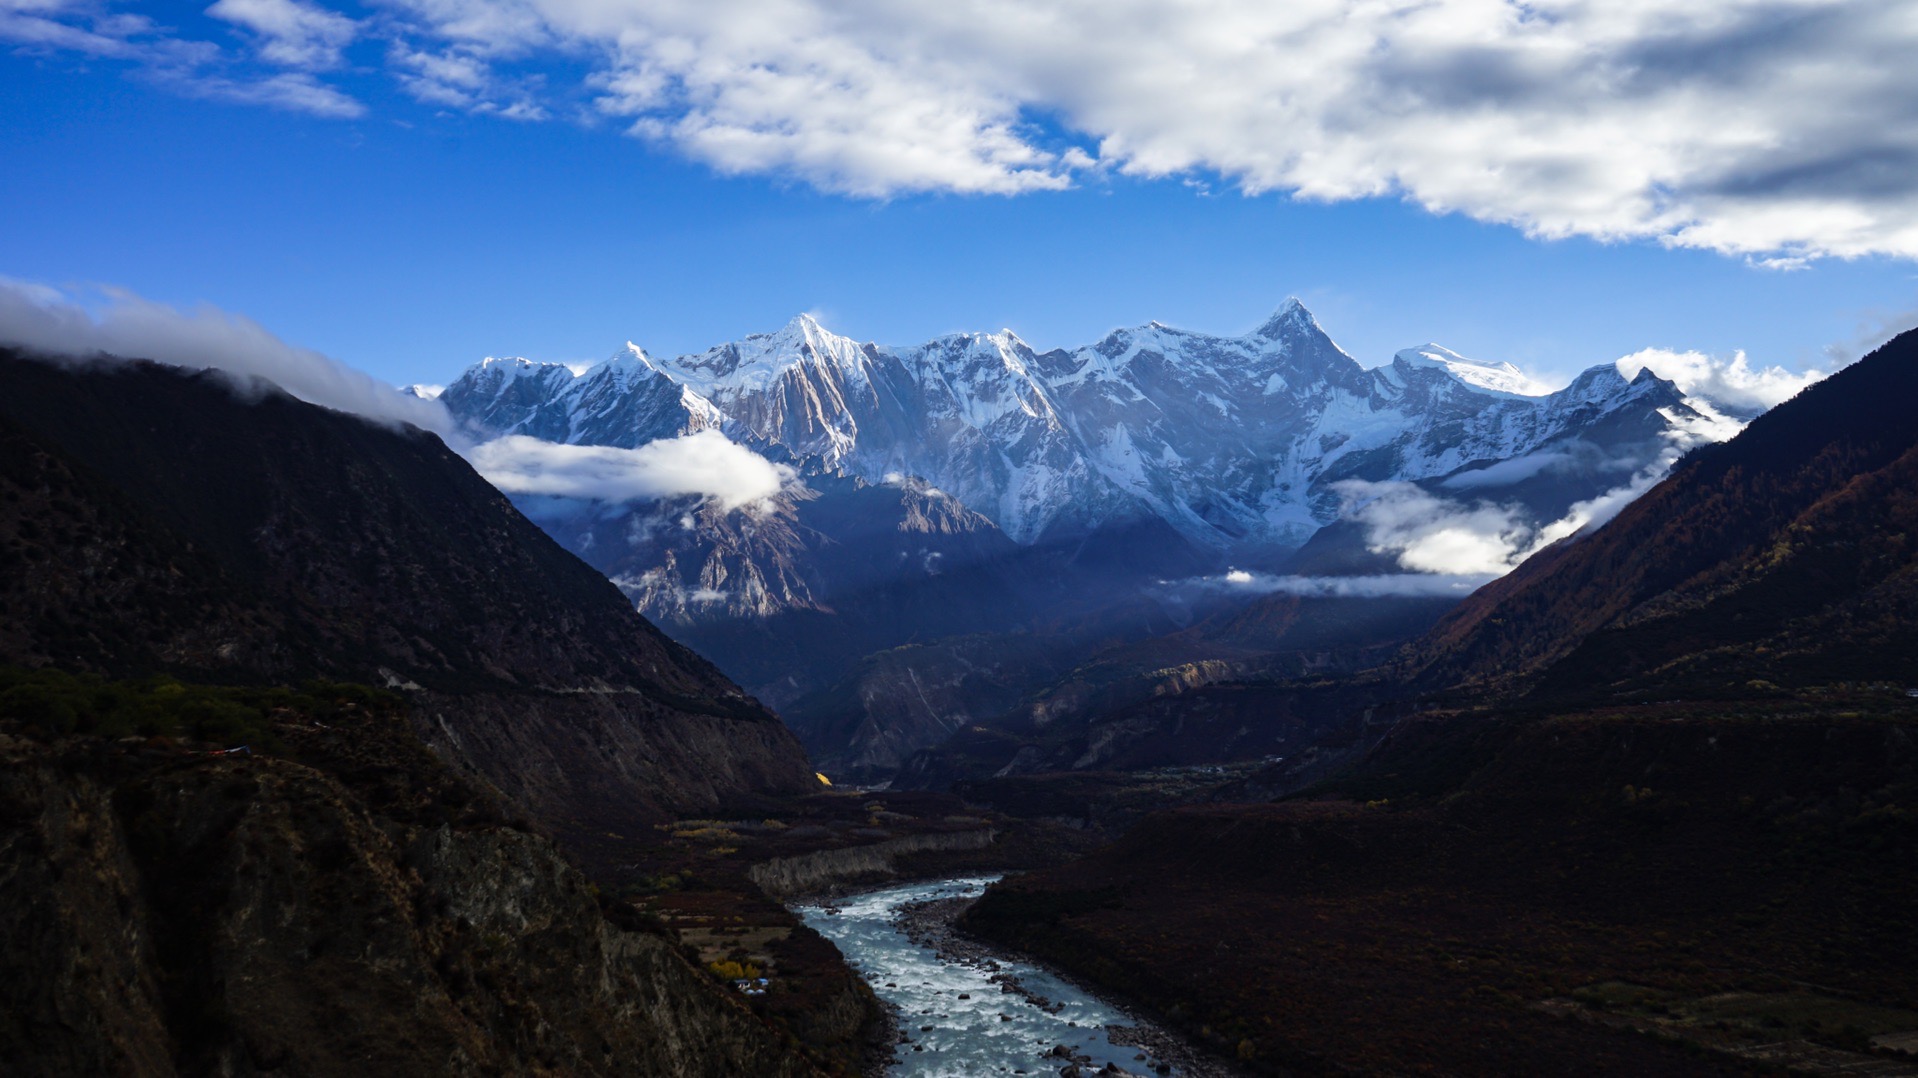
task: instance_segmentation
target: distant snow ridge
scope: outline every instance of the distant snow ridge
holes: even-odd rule
[[[457,417],[488,435],[522,434],[558,443],[629,447],[711,428],[803,474],[849,476],[876,483],[910,475],[942,489],[1022,543],[1155,517],[1202,546],[1297,545],[1338,516],[1340,480],[1421,480],[1447,475],[1469,465],[1505,460],[1626,422],[1678,426],[1694,415],[1677,387],[1645,370],[1629,382],[1613,363],[1594,367],[1552,393],[1510,365],[1471,360],[1432,344],[1399,352],[1391,363],[1369,371],[1337,346],[1300,302],[1290,299],[1258,329],[1242,337],[1219,337],[1148,323],[1071,350],[1036,351],[1009,331],[950,335],[907,348],[859,344],[802,315],[779,330],[669,360],[654,359],[632,344],[584,373],[521,359],[489,359],[467,370],[440,398]]]
[[[1544,396],[1551,392],[1550,387],[1527,376],[1513,364],[1469,359],[1439,345],[1429,343],[1418,347],[1399,351],[1394,358],[1415,365],[1432,366],[1446,371],[1469,384],[1493,391],[1525,396]]]

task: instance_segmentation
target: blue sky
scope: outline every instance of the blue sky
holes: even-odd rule
[[[227,0],[228,10],[67,0],[0,0],[0,275],[84,297],[103,285],[183,308],[208,303],[393,382],[444,382],[484,354],[598,360],[629,338],[655,352],[680,353],[776,326],[803,309],[847,336],[903,344],[953,330],[1012,328],[1038,347],[1075,345],[1148,318],[1215,333],[1248,330],[1287,295],[1300,295],[1338,341],[1367,365],[1424,340],[1553,376],[1649,347],[1749,355],[1755,364],[1806,370],[1918,321],[1914,180],[1901,170],[1913,120],[1865,55],[1802,74],[1839,105],[1886,96],[1890,119],[1812,152],[1803,147],[1830,119],[1785,96],[1740,118],[1694,115],[1695,132],[1637,91],[1608,113],[1517,85],[1490,88],[1445,66],[1450,30],[1402,29],[1403,69],[1379,69],[1299,116],[1265,117],[1264,102],[1298,88],[1252,86],[1166,114],[1148,71],[1111,79],[1097,50],[1040,65],[1010,35],[968,43],[992,62],[973,74],[926,50],[941,26],[806,23],[818,33],[740,39],[688,15],[662,28],[646,5],[436,0],[324,9],[292,0]],[[1483,128],[1489,109],[1525,132],[1561,113],[1572,140],[1519,162],[1502,155],[1511,136]],[[1880,29],[1773,20],[1785,43],[1838,49]],[[1431,108],[1416,126],[1375,102],[1392,79],[1411,79]],[[1579,31],[1647,50],[1709,44],[1709,33],[1631,35],[1610,25]],[[1740,121],[1772,136],[1770,151],[1735,140],[1701,165],[1691,149]],[[1521,26],[1478,35],[1524,58],[1536,32]],[[1334,141],[1361,104],[1375,119],[1365,137]],[[1042,73],[1077,63],[1087,74],[1056,86]],[[1638,140],[1633,118],[1677,130]],[[1319,124],[1320,134],[1289,147],[1297,123]],[[1197,91],[1165,75],[1163,97]],[[1651,162],[1616,178],[1616,159]],[[1773,53],[1749,61],[1777,77]]]

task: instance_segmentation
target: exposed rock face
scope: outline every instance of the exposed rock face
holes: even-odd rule
[[[0,735],[0,1051],[16,1074],[411,1074],[798,1075],[809,1069],[659,936],[624,930],[607,921],[585,879],[544,839],[499,825],[456,828],[376,815],[333,775],[283,759],[131,755],[85,739],[50,745]]]
[[[419,732],[550,825],[623,813],[708,812],[731,800],[810,790],[815,783],[798,743],[773,716],[705,661],[653,629],[604,578],[559,547],[430,433],[385,428],[253,386],[244,399],[225,378],[131,362],[65,367],[0,356],[0,437],[6,438],[0,535],[6,556],[36,571],[7,573],[0,594],[8,618],[0,660],[126,675],[163,671],[215,681],[293,681],[316,677],[420,688]]]

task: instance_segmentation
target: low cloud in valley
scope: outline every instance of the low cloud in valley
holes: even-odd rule
[[[792,468],[774,463],[712,429],[670,439],[661,439],[633,449],[553,443],[525,436],[507,436],[474,447],[466,453],[473,466],[494,485],[511,494],[556,496],[616,503],[699,495],[728,510],[750,507],[773,496],[796,477]]]
[[[1350,576],[1314,576],[1280,575],[1232,570],[1220,576],[1201,578],[1199,583],[1216,590],[1250,595],[1285,594],[1311,598],[1348,597],[1368,597],[1455,598],[1465,596],[1498,574],[1440,574],[1423,572]]]

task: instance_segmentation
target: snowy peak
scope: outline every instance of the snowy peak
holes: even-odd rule
[[[708,428],[808,474],[880,482],[897,473],[938,487],[1021,543],[1071,537],[1113,522],[1158,519],[1202,547],[1297,545],[1337,515],[1345,479],[1430,481],[1484,461],[1508,460],[1594,438],[1666,446],[1665,432],[1697,415],[1673,385],[1650,376],[1628,383],[1613,363],[1594,367],[1554,394],[1510,364],[1474,360],[1433,344],[1402,350],[1391,363],[1369,371],[1339,348],[1303,304],[1290,298],[1255,333],[1227,338],[1153,323],[1112,331],[1093,345],[1037,353],[1011,332],[950,334],[915,346],[883,347],[835,335],[803,313],[779,329],[672,359],[655,358],[631,344],[580,379],[560,365],[489,359],[451,385],[443,398],[454,414],[483,432],[518,433],[575,444],[631,447]]]
[[[740,392],[764,391],[791,371],[808,367],[858,381],[866,381],[868,364],[864,349],[855,341],[829,332],[810,315],[801,313],[773,334],[755,334],[692,356],[680,356],[664,365],[670,374],[712,399]]]
[[[464,377],[484,377],[500,382],[511,381],[527,377],[549,377],[557,371],[564,371],[570,376],[573,372],[563,364],[533,361],[523,357],[486,357],[465,372]]]
[[[1509,363],[1471,359],[1436,344],[1428,344],[1401,350],[1394,355],[1395,362],[1414,367],[1427,367],[1442,370],[1468,385],[1495,392],[1527,397],[1542,397],[1552,392],[1550,387],[1526,375],[1517,367]]]
[[[1284,302],[1251,336],[1271,340],[1279,339],[1302,332],[1312,332],[1323,333],[1316,319],[1297,297],[1288,297]]]

